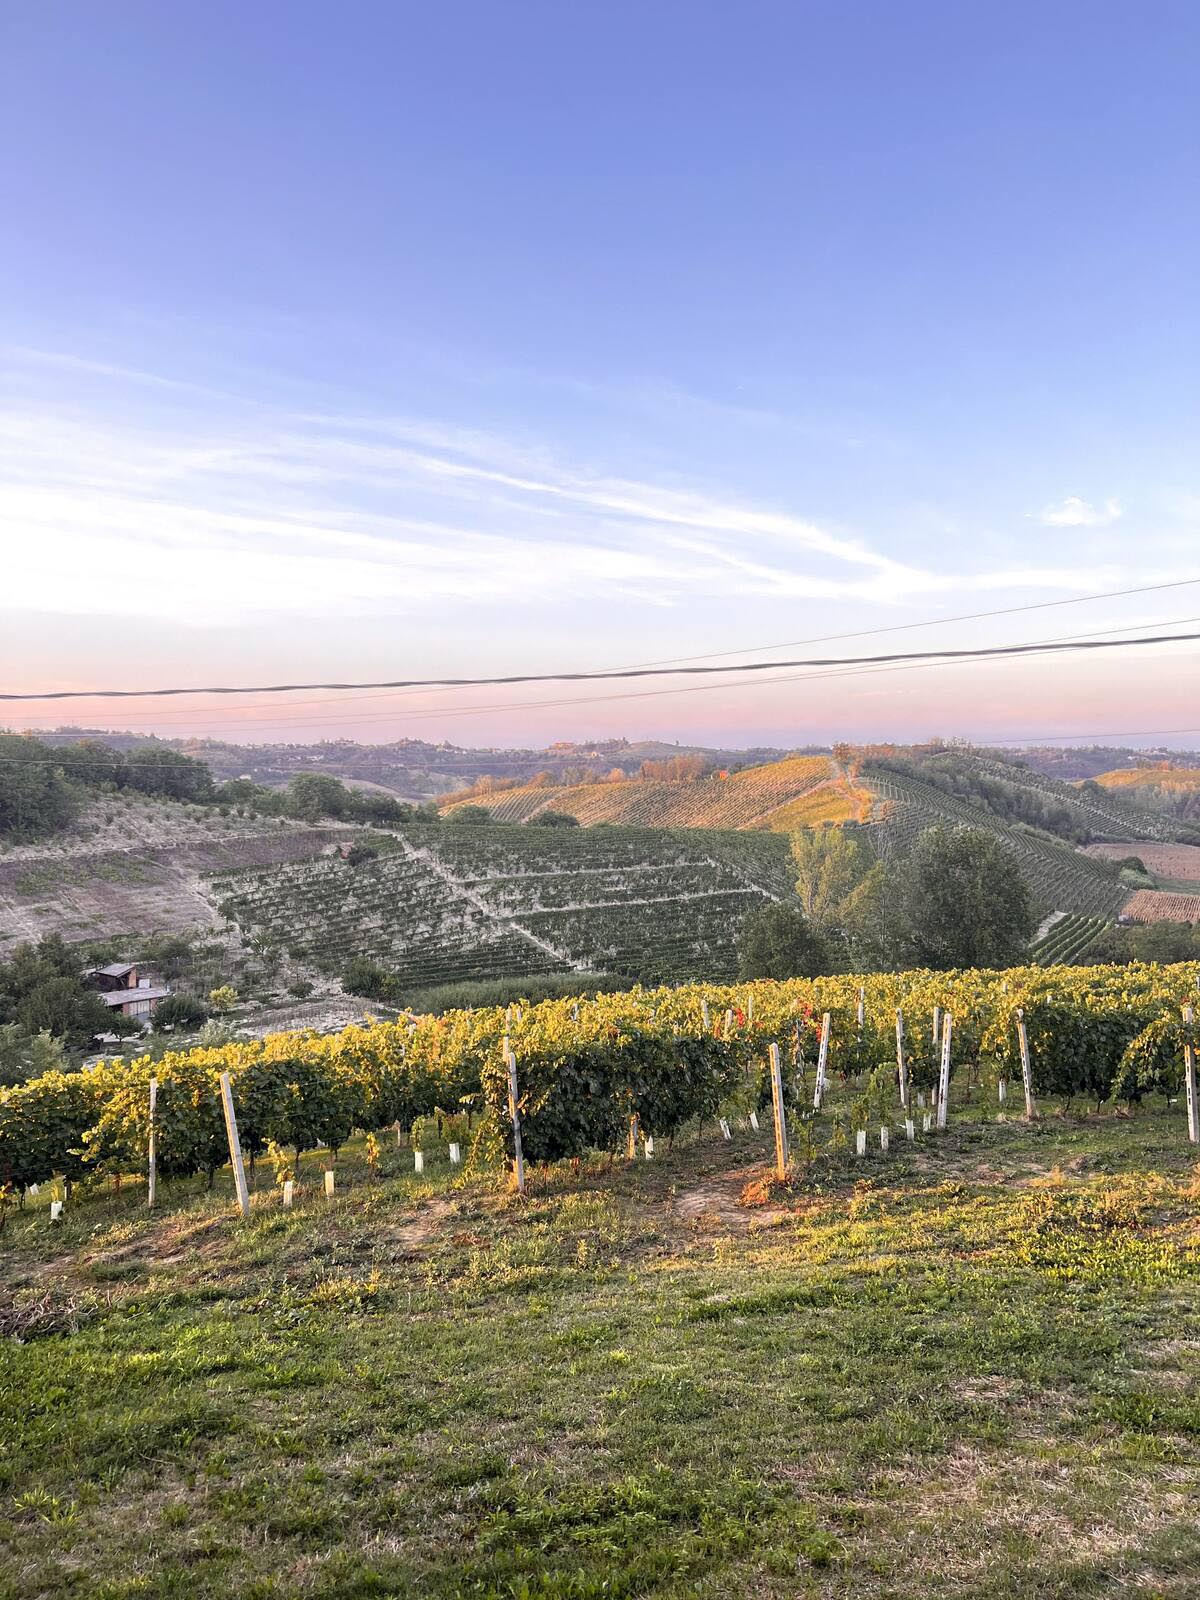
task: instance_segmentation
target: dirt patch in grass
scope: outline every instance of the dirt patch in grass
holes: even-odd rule
[[[765,1167],[756,1165],[742,1167],[711,1177],[674,1195],[671,1208],[674,1217],[694,1231],[731,1231],[743,1233],[779,1225],[793,1214],[785,1206],[749,1207],[743,1201],[743,1190],[764,1177]]]
[[[414,1255],[437,1239],[442,1226],[458,1209],[454,1201],[441,1196],[434,1196],[428,1200],[416,1214],[405,1222],[384,1232],[380,1242],[389,1248],[396,1258],[401,1259]]]

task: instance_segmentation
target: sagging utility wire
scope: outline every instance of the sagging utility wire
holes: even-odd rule
[[[1069,641],[956,650],[932,650],[850,657],[777,659],[763,662],[717,665],[648,667],[596,672],[565,672],[347,682],[307,682],[290,684],[39,691],[18,693],[0,691],[0,701],[161,698],[198,694],[209,695],[280,694],[313,690],[333,692],[372,689],[448,688],[498,686],[560,682],[602,682],[671,676],[701,676],[773,671],[786,668],[820,668],[930,661],[950,661],[1103,650],[1196,641],[1200,632],[1146,635],[1130,639]]]

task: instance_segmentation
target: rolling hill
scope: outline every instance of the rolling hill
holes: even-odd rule
[[[808,755],[694,779],[659,781],[636,778],[569,785],[528,785],[487,796],[452,799],[442,809],[449,816],[463,804],[483,804],[498,821],[523,823],[548,810],[574,815],[582,824],[608,823],[655,828],[765,829],[783,831],[824,821],[867,820],[871,797],[845,777],[838,763],[823,755]]]
[[[1200,768],[1157,765],[1117,769],[1100,774],[1094,780],[1094,784],[1130,806],[1161,814],[1183,823],[1200,824]],[[1200,838],[1194,825],[1189,837]]]
[[[1098,840],[1138,846],[1175,841],[1180,833],[1175,821],[1126,804],[1122,796],[1064,782],[989,752],[934,746],[877,757],[866,751],[847,760],[818,756],[793,757],[732,773],[670,782],[634,779],[575,785],[529,785],[492,795],[447,802],[443,812],[450,816],[464,804],[483,804],[498,821],[524,823],[547,811],[566,812],[587,826],[606,821],[648,828],[711,828],[780,832],[827,823],[855,827],[885,861],[904,856],[921,832],[937,824],[978,827],[992,833],[1020,861],[1042,909],[1111,921],[1131,892],[1107,861],[1090,857],[1077,847],[1085,841]]]
[[[880,858],[886,861],[904,857],[923,831],[935,826],[970,827],[989,832],[1016,858],[1040,907],[1047,912],[1057,911],[1114,920],[1130,891],[1120,882],[1115,867],[1094,858],[1055,836],[1024,824],[1014,824],[978,808],[960,798],[900,774],[878,772],[866,779],[883,803],[877,820],[864,830]]]
[[[849,827],[885,862],[902,859],[922,832],[938,824],[986,829],[1020,862],[1044,917],[1059,916],[1044,941],[1049,959],[1122,913],[1134,884],[1119,875],[1120,856],[1178,849],[1187,824],[1125,803],[1124,785],[1071,785],[985,751],[933,746],[792,757],[695,779],[626,778],[566,785],[540,781],[486,796],[493,819],[487,826],[454,826],[454,813],[485,798],[447,799],[441,822],[412,819],[372,833],[345,823],[319,826],[136,795],[98,798],[69,830],[39,844],[11,847],[0,859],[0,946],[56,931],[73,940],[206,928],[264,968],[257,985],[265,991],[313,979],[322,993],[334,986],[351,957],[363,956],[417,989],[460,980],[607,971],[647,982],[732,977],[741,922],[749,909],[793,892],[788,831],[825,822]],[[589,826],[560,829],[527,824],[547,811],[567,812]],[[375,846],[352,864],[335,846],[364,838]]]

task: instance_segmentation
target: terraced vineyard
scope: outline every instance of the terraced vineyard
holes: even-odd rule
[[[1059,910],[1112,921],[1127,898],[1129,890],[1118,882],[1111,869],[1064,842],[1022,826],[1006,822],[928,784],[891,772],[878,770],[870,773],[870,785],[889,803],[885,814],[870,825],[869,837],[883,860],[904,856],[924,830],[936,825],[965,826],[989,831],[1013,854],[1027,877],[1037,902],[1046,911]]]
[[[1056,920],[1043,937],[1030,947],[1030,961],[1037,966],[1068,965],[1084,953],[1108,924],[1104,918],[1093,918],[1071,913]]]
[[[651,981],[731,977],[736,967],[736,934],[747,909],[792,891],[788,843],[782,835],[618,829],[556,831],[496,825],[479,829],[413,826],[396,835],[398,850],[355,866],[334,855],[262,871],[216,874],[210,887],[224,914],[289,951],[293,959],[327,973],[338,973],[352,955],[368,957],[416,988],[464,979],[572,970],[607,970]]]
[[[1118,793],[1100,795],[1056,778],[978,755],[971,762],[980,772],[1010,783],[1017,782],[1024,788],[1034,790],[1068,809],[1096,835],[1104,835],[1113,840],[1126,841],[1130,839],[1167,842],[1177,837],[1177,829],[1168,818],[1156,816],[1122,800]]]
[[[525,822],[546,809],[570,813],[586,826],[601,822],[655,828],[785,829],[827,820],[866,819],[871,797],[845,780],[830,759],[823,756],[805,756],[696,780],[599,782],[570,786],[526,786],[474,801],[452,802],[446,808],[450,814],[462,803],[483,803],[499,821]],[[802,796],[811,799],[803,821],[786,813]]]
[[[1196,839],[1196,826],[1200,821],[1200,768],[1152,766],[1148,767],[1120,769],[1101,774],[1094,781],[1104,789],[1120,797],[1131,807],[1140,808],[1140,814],[1159,812],[1178,823],[1190,824],[1189,837]]]
[[[1132,895],[1124,908],[1124,914],[1130,919],[1137,922],[1171,921],[1185,923],[1200,923],[1200,894],[1194,894],[1142,889]]]

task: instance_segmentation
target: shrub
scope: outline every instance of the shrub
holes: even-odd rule
[[[494,820],[491,811],[484,807],[472,804],[468,804],[457,808],[446,817],[446,822],[453,825],[472,825],[479,826],[491,824]]]
[[[377,847],[366,843],[356,842],[349,847],[344,856],[345,861],[352,867],[377,859],[381,853]]]
[[[199,1028],[208,1018],[209,1010],[198,996],[182,992],[171,995],[159,1003],[153,1014],[153,1025],[156,1030],[172,1027]]]

